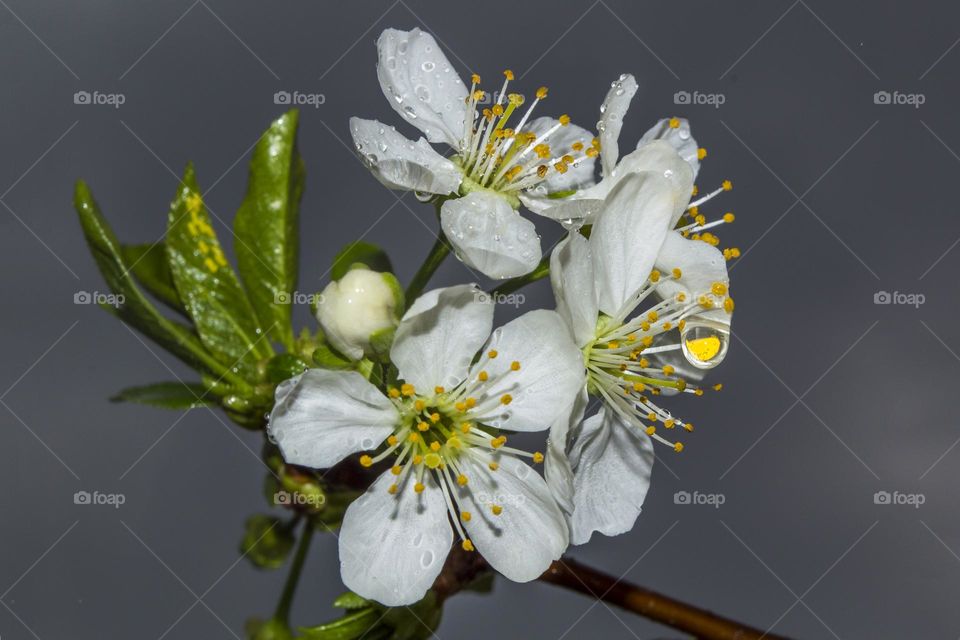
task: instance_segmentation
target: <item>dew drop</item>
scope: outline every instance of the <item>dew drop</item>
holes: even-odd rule
[[[431,566],[435,560],[435,556],[434,552],[430,550],[425,550],[420,558],[420,563],[423,568],[427,568]]]
[[[426,72],[432,72],[435,68],[435,63],[431,61],[424,61],[421,65],[421,69]]]

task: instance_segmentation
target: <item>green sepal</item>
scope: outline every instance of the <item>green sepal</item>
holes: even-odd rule
[[[347,591],[336,599],[333,603],[334,607],[347,610],[354,610],[370,606],[370,601],[351,591]]]
[[[379,610],[371,606],[348,613],[333,622],[313,627],[301,627],[299,630],[305,640],[354,640],[361,637],[368,638],[372,627],[378,626],[378,618],[381,614]]]

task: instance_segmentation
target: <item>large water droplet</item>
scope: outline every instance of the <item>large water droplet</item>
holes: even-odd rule
[[[431,61],[424,61],[421,65],[422,70],[426,72],[432,72],[435,68],[435,63]]]
[[[723,324],[705,319],[689,318],[681,337],[681,343],[683,354],[690,364],[700,369],[710,369],[721,363],[726,355],[729,342],[729,329]]]
[[[435,560],[435,556],[434,552],[430,550],[425,550],[420,558],[420,563],[423,568],[427,568],[431,566]]]

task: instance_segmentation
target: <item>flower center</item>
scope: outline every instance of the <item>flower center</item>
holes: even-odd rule
[[[535,98],[514,127],[507,126],[514,114],[526,101],[521,94],[507,92],[508,85],[514,78],[513,71],[505,70],[505,79],[492,106],[486,107],[489,95],[479,88],[480,76],[473,73],[470,93],[467,99],[468,109],[464,132],[456,160],[466,178],[464,188],[471,189],[483,188],[510,194],[536,186],[552,175],[563,174],[587,157],[595,157],[599,152],[599,139],[574,141],[568,149],[552,149],[546,141],[562,127],[569,125],[570,117],[562,114],[555,125],[538,135],[524,129],[537,105],[548,96],[548,88],[540,87],[535,93]]]
[[[685,292],[654,304],[644,312],[635,315],[636,310],[657,288],[657,284],[670,280],[678,280],[682,275],[679,269],[674,269],[668,276],[653,270],[647,281],[616,316],[601,316],[597,323],[596,338],[584,348],[589,390],[603,397],[609,407],[627,422],[661,443],[671,446],[678,452],[683,449],[683,443],[667,440],[658,433],[658,424],[669,430],[679,425],[692,432],[693,425],[679,421],[650,398],[665,392],[703,395],[703,390],[691,384],[678,373],[674,365],[665,362],[663,355],[680,349],[688,363],[700,369],[709,369],[721,362],[727,351],[729,330],[722,324],[696,315],[720,305],[732,313],[732,299],[726,296],[728,287],[723,283],[714,283],[710,292],[697,295],[692,301]]]
[[[512,361],[500,373],[492,374],[484,369],[500,357],[496,350],[490,350],[481,358],[479,371],[470,379],[464,380],[451,391],[439,386],[426,393],[409,384],[388,388],[388,394],[401,416],[395,431],[386,440],[387,447],[376,456],[364,455],[359,459],[362,465],[368,467],[389,457],[395,458],[390,472],[396,478],[387,491],[396,495],[412,473],[414,492],[420,494],[426,489],[430,474],[444,495],[450,515],[462,539],[463,548],[471,552],[474,547],[461,527],[461,522],[469,522],[472,514],[459,508],[458,491],[469,490],[470,476],[477,472],[498,472],[502,455],[531,458],[534,463],[541,463],[544,458],[541,452],[531,453],[505,445],[508,438],[480,420],[513,402],[513,396],[501,389],[515,390],[517,385],[505,384],[521,369],[520,361]],[[504,506],[489,502],[490,512],[496,516],[501,515]]]

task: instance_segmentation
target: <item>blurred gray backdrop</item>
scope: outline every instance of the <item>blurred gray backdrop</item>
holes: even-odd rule
[[[724,243],[743,250],[732,270],[736,334],[729,356],[713,377],[725,390],[669,404],[696,427],[682,456],[661,447],[652,490],[634,532],[572,550],[574,556],[612,573],[782,634],[804,638],[954,638],[960,635],[960,521],[957,516],[960,453],[954,386],[960,378],[957,283],[960,230],[954,195],[960,164],[957,75],[960,65],[960,6],[943,2],[830,3],[822,0],[666,3],[628,0],[530,1],[499,4],[417,0],[357,1],[168,0],[161,2],[0,0],[0,136],[0,267],[3,273],[0,504],[0,638],[230,638],[241,634],[245,618],[271,612],[285,573],[257,572],[236,551],[245,517],[264,508],[258,437],[203,409],[181,414],[106,401],[120,387],[188,376],[184,368],[92,305],[74,304],[75,293],[105,291],[70,207],[73,180],[87,178],[119,236],[127,242],[160,238],[181,167],[192,158],[212,209],[229,222],[243,195],[249,149],[267,124],[285,108],[273,102],[277,91],[323,96],[322,104],[303,107],[300,143],[309,171],[302,216],[301,290],[320,289],[334,252],[361,233],[390,249],[402,280],[410,277],[433,240],[432,208],[380,187],[350,152],[347,119],[358,114],[402,125],[384,100],[375,77],[375,38],[387,26],[430,30],[462,74],[516,70],[520,90],[549,85],[545,111],[592,127],[610,80],[631,71],[641,84],[621,138],[628,146],[659,117],[685,115],[709,153],[699,183],[706,190],[728,177],[736,186],[706,210],[713,216],[733,210],[738,222],[721,230]],[[447,605],[440,638],[676,638],[672,631],[549,585],[499,582],[492,597],[458,596]],[[340,592],[335,539],[321,536],[312,550],[293,615],[298,624],[317,624],[334,614],[329,603]],[[73,504],[79,490],[124,494],[121,508]],[[77,91],[124,96],[122,105],[74,103]],[[553,304],[546,284],[528,289],[524,310]],[[450,260],[434,284],[466,281],[469,271]],[[548,245],[559,230],[540,225]],[[297,323],[311,327],[309,313],[300,308]]]

